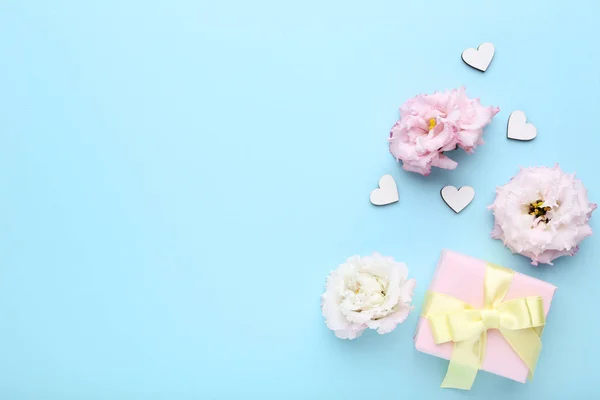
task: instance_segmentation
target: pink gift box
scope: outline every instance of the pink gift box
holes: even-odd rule
[[[430,291],[441,293],[454,297],[468,303],[477,308],[483,307],[484,301],[484,280],[487,262],[447,250],[443,250],[435,275],[429,287]],[[498,330],[493,329],[488,331],[486,351],[481,369],[522,383],[526,382],[528,374],[528,368],[505,340]],[[503,301],[530,296],[539,296],[543,297],[544,312],[547,316],[556,287],[546,282],[515,272],[510,288]],[[450,360],[453,349],[453,343],[435,344],[428,319],[420,317],[414,338],[415,346],[418,351]]]

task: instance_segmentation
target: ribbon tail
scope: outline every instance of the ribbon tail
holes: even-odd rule
[[[450,361],[446,375],[441,385],[442,388],[452,388],[466,390],[470,390],[475,379],[480,366],[480,361],[483,357],[482,350],[482,340],[485,344],[485,333],[474,339],[454,343],[454,349]]]
[[[501,329],[500,330],[505,339],[527,366],[529,370],[528,378],[531,380],[533,376],[542,347],[542,342],[535,328],[531,328],[516,330]]]

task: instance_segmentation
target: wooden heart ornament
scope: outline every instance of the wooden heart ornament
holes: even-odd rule
[[[468,186],[463,186],[459,189],[453,186],[445,186],[441,191],[441,197],[450,208],[457,213],[461,212],[461,211],[471,203],[475,195],[475,191],[472,187]]]
[[[510,139],[525,141],[533,140],[537,135],[537,131],[536,127],[532,124],[526,122],[527,120],[525,113],[518,110],[511,113],[508,121],[507,136]]]
[[[385,205],[393,203],[399,201],[399,197],[396,183],[394,179],[391,175],[387,174],[380,178],[379,183],[379,187],[371,192],[370,199],[371,203],[375,205]]]
[[[462,53],[462,58],[465,63],[475,69],[485,72],[490,64],[494,55],[495,49],[493,44],[489,42],[485,42],[480,45],[477,49],[471,48],[466,49]]]

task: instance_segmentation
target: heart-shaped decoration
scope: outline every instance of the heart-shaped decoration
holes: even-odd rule
[[[466,49],[462,53],[462,58],[465,63],[470,66],[480,71],[485,72],[490,64],[494,55],[495,49],[494,45],[490,42],[486,42],[481,44],[477,49],[471,48]]]
[[[387,174],[380,178],[379,183],[379,187],[371,192],[370,199],[371,203],[375,205],[385,205],[393,203],[399,201],[399,197],[396,183],[394,179],[391,175]]]
[[[524,112],[518,110],[511,113],[508,122],[507,137],[511,139],[523,141],[533,140],[537,135],[537,131],[536,127],[532,124],[526,122],[526,116]]]
[[[456,213],[460,212],[471,203],[475,195],[475,191],[472,187],[468,186],[464,186],[459,189],[453,186],[444,186],[441,191],[441,197],[450,208]]]

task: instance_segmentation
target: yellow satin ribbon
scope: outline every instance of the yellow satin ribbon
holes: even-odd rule
[[[485,354],[488,329],[498,329],[508,343],[528,367],[530,380],[533,375],[542,346],[540,337],[545,321],[542,297],[536,296],[528,297],[502,302],[508,291],[514,275],[514,271],[491,264],[487,264],[484,285],[484,308],[477,309],[458,299],[444,294],[428,291],[423,309],[422,316],[430,321],[434,339],[437,344],[453,342],[454,348],[446,375],[440,387],[469,390],[474,382],[477,372],[481,367]]]

